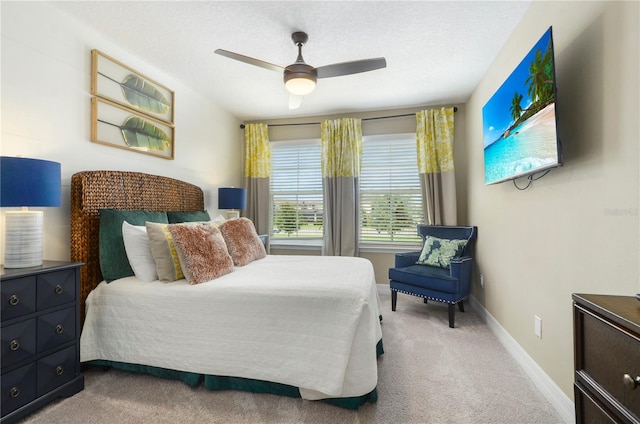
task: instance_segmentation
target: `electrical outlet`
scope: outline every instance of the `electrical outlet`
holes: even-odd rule
[[[480,284],[483,289],[484,287],[484,277],[481,273],[480,278]]]
[[[534,315],[534,331],[535,335],[539,338],[542,338],[541,332],[541,328],[542,322],[541,318],[536,315]]]

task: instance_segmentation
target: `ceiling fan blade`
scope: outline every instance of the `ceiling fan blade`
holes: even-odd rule
[[[256,66],[275,71],[280,72],[284,72],[284,67],[250,57],[229,51],[222,49],[216,49],[215,53],[235,60]]]
[[[376,58],[352,61],[323,66],[316,68],[317,74],[317,78],[326,78],[347,75],[365,72],[387,67],[385,58],[381,57],[380,58]]]
[[[289,109],[298,109],[300,106],[302,102],[303,96],[291,94],[289,96]]]

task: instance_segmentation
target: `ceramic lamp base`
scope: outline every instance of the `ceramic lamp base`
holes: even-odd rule
[[[24,268],[42,265],[43,259],[43,211],[10,211],[5,213],[5,247],[4,268]]]

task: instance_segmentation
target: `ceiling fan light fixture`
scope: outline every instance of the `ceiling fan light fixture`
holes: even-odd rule
[[[315,89],[316,83],[315,79],[310,78],[310,76],[306,75],[300,75],[296,76],[292,75],[291,77],[285,80],[285,86],[288,91],[292,94],[302,96],[306,95],[310,93]]]
[[[309,94],[315,89],[317,79],[316,72],[314,68],[304,63],[296,63],[285,68],[284,75],[285,88],[292,94],[302,96]]]

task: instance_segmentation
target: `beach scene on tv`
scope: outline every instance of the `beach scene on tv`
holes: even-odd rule
[[[485,105],[482,110],[483,120],[485,175],[485,184],[497,183],[533,173],[558,165],[559,158],[556,129],[555,102],[554,63],[551,29],[549,28],[509,77]]]

